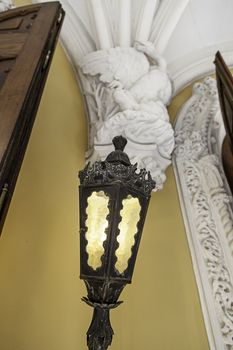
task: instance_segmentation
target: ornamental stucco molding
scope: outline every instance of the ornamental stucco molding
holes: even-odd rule
[[[138,167],[148,169],[156,183],[156,189],[162,188],[166,179],[165,170],[171,162],[171,156],[174,146],[174,133],[170,123],[166,107],[172,96],[172,86],[162,54],[189,0],[162,0],[116,0],[61,0],[66,12],[66,18],[61,35],[63,45],[74,67],[83,96],[88,124],[88,131],[89,147],[87,153],[87,161],[103,160],[112,149],[111,139],[118,134],[122,134],[128,141],[126,151],[130,158],[132,163],[138,163]]]
[[[211,78],[206,78],[203,83],[194,84],[192,97],[185,104],[178,115],[175,130],[175,149],[173,157],[173,162],[181,205],[190,249],[202,306],[208,336],[211,350],[233,350],[233,216],[232,197],[223,170],[221,162],[221,142],[224,135],[219,106],[215,80]]]
[[[170,77],[173,83],[173,95],[176,95],[178,93],[188,85],[197,80],[211,74],[214,74],[215,70],[215,66],[213,62],[213,58],[218,50],[221,52],[228,66],[233,67],[233,42],[232,41],[228,42],[224,42],[213,45],[199,49],[181,57],[175,60],[168,64],[168,69]]]

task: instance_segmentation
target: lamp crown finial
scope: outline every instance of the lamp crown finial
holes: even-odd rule
[[[129,166],[131,165],[130,160],[128,156],[124,151],[124,149],[127,143],[127,139],[125,137],[121,136],[115,136],[112,141],[113,144],[115,148],[115,150],[108,155],[106,159],[107,162],[112,163],[119,163]]]
[[[119,136],[115,136],[112,141],[115,148],[115,150],[125,151],[124,150],[124,149],[127,143],[127,139],[121,135]]]

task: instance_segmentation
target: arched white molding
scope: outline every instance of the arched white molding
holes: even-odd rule
[[[183,216],[195,274],[197,282],[203,313],[211,350],[233,350],[233,218],[232,196],[223,171],[221,160],[221,142],[223,138],[223,131],[215,79],[207,78],[203,83],[194,84],[192,97],[185,103],[177,117],[175,128],[175,140],[176,144],[173,159],[173,163]]]
[[[233,66],[233,41],[230,42],[221,43],[211,46],[196,50],[196,51],[181,57],[178,59],[168,64],[168,69],[174,88],[173,95],[176,95],[177,93],[196,80],[210,74],[214,73],[215,69],[214,63],[213,63],[216,52],[220,50],[228,66]]]

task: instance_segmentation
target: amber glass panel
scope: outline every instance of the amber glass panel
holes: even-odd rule
[[[89,196],[87,200],[88,204],[86,212],[87,214],[86,225],[87,229],[86,236],[88,243],[86,247],[86,250],[88,254],[88,265],[95,270],[102,266],[101,258],[104,253],[104,249],[103,244],[107,237],[105,231],[108,226],[107,216],[109,213],[108,202],[109,204],[109,197],[102,191],[94,192]]]
[[[141,207],[138,198],[135,198],[128,194],[128,197],[122,201],[123,207],[121,211],[120,210],[120,215],[122,219],[118,226],[120,231],[120,233],[117,238],[119,245],[118,249],[116,250],[116,254],[117,260],[115,266],[119,273],[123,273],[127,269],[128,265],[128,261],[132,254],[132,248],[136,242],[134,237],[137,232],[137,224],[140,218],[140,213]]]

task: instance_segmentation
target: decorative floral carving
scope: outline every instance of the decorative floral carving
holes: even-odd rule
[[[206,78],[203,83],[194,84],[192,97],[185,105],[178,118],[175,133],[176,148],[174,154],[174,164],[179,181],[177,181],[180,188],[180,198],[183,203],[185,220],[188,224],[190,239],[190,248],[194,257],[202,256],[203,262],[197,260],[193,261],[198,267],[200,274],[196,277],[202,281],[199,285],[200,289],[209,284],[209,289],[202,290],[200,295],[207,295],[202,301],[211,317],[205,321],[209,323],[207,329],[211,329],[210,337],[215,338],[215,344],[222,344],[222,349],[233,350],[233,270],[227,259],[233,255],[233,223],[232,198],[223,171],[221,161],[221,152],[216,147],[219,127],[215,120],[219,107],[215,80],[211,78]],[[217,331],[215,319],[218,321],[219,328]],[[219,334],[221,335],[221,339],[217,339]],[[215,309],[211,309],[213,304]],[[217,350],[220,348],[212,347]]]

